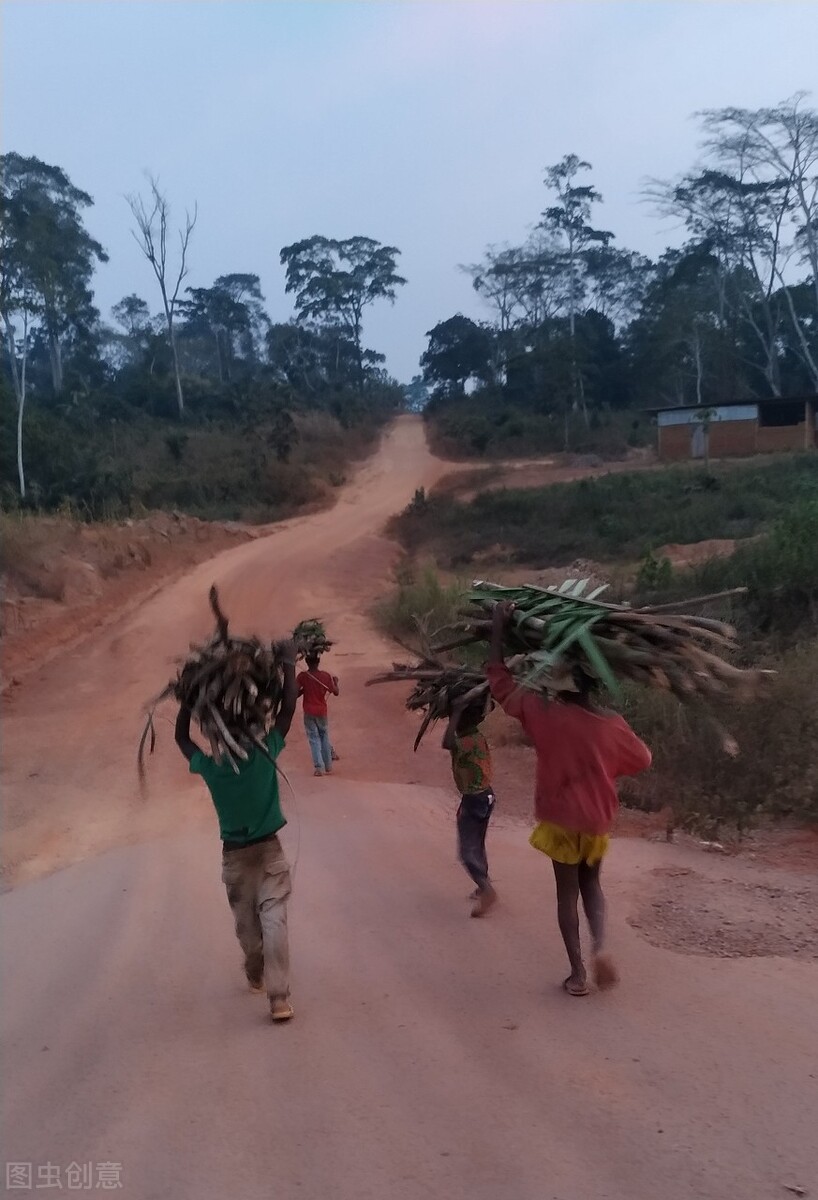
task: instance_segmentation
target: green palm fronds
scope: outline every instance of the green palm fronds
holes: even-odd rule
[[[310,653],[322,654],[329,650],[333,644],[327,637],[325,626],[320,619],[315,617],[301,620],[293,631],[293,639],[295,642],[300,657]]]
[[[531,585],[511,587],[476,580],[467,597],[469,603],[458,644],[488,638],[492,613],[496,604],[505,601],[515,606],[505,634],[505,653],[524,657],[519,672],[521,682],[534,689],[551,690],[575,665],[617,697],[621,696],[620,681],[629,680],[670,691],[685,701],[693,696],[711,696],[728,691],[745,695],[753,694],[769,672],[739,669],[728,660],[737,650],[736,631],[730,624],[708,618],[660,609],[641,609],[600,601],[604,586],[586,593],[590,581],[569,579],[559,586],[544,588]]]

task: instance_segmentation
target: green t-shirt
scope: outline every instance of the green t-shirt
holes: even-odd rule
[[[278,775],[275,765],[259,750],[253,751],[246,762],[238,762],[239,774],[235,773],[228,762],[219,763],[201,750],[197,750],[189,761],[190,772],[202,776],[211,794],[218,817],[222,840],[244,844],[277,832],[286,824],[280,808]],[[274,760],[284,748],[284,738],[273,728],[265,739],[270,754]]]

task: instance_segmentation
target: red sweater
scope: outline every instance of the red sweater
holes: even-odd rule
[[[635,775],[651,766],[651,752],[619,715],[599,715],[573,703],[547,702],[534,691],[520,687],[504,664],[491,664],[487,671],[493,696],[509,715],[518,719],[535,746],[537,757],[535,812],[538,820],[551,822],[573,831],[602,836],[609,832],[619,803],[616,787],[617,777]]]
[[[312,671],[306,670],[301,672],[297,677],[298,692],[303,698],[303,710],[306,715],[324,717],[328,716],[327,699],[328,694],[337,694],[336,686],[331,675],[325,671],[318,669]]]

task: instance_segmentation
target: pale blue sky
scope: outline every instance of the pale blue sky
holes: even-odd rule
[[[178,209],[198,199],[200,218],[191,252],[191,285],[208,285],[217,274],[241,270],[260,273],[272,317],[285,320],[292,310],[277,257],[280,246],[312,234],[371,236],[401,247],[400,269],[409,281],[394,305],[372,309],[365,328],[368,344],[387,353],[389,370],[405,381],[415,372],[428,328],[459,310],[478,317],[486,313],[457,264],[478,260],[486,244],[521,240],[546,203],[541,169],[572,151],[594,163],[593,180],[606,199],[597,222],[616,232],[619,244],[655,254],[673,237],[638,199],[644,177],[672,175],[691,165],[696,153],[695,109],[732,104],[757,107],[818,86],[818,3],[783,0],[719,2],[479,0],[346,3],[300,0],[4,0],[2,8],[2,147],[60,164],[96,201],[87,223],[111,255],[97,277],[97,301],[104,315],[124,293],[135,291],[158,308],[151,277],[131,240],[124,193],[139,188],[145,168],[157,173]]]

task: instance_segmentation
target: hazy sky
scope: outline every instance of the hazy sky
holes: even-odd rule
[[[572,151],[594,163],[592,179],[606,200],[596,217],[624,245],[653,254],[674,238],[639,200],[645,176],[672,176],[696,158],[695,109],[725,105],[760,106],[818,86],[818,3],[783,0],[595,2],[590,0],[480,2],[299,0],[4,0],[2,6],[2,147],[61,165],[96,200],[86,222],[111,255],[97,275],[96,296],[104,317],[122,295],[135,290],[158,310],[154,281],[131,239],[124,193],[140,188],[146,168],[156,173],[179,210],[196,199],[201,213],[192,248],[190,285],[206,285],[222,272],[258,272],[273,320],[292,313],[277,255],[281,246],[314,233],[343,237],[361,233],[401,247],[400,271],[409,280],[393,308],[382,303],[366,318],[366,342],[387,354],[389,370],[405,381],[415,372],[428,328],[459,310],[477,317],[487,313],[457,265],[478,260],[486,244],[520,241],[545,205],[542,169]]]

